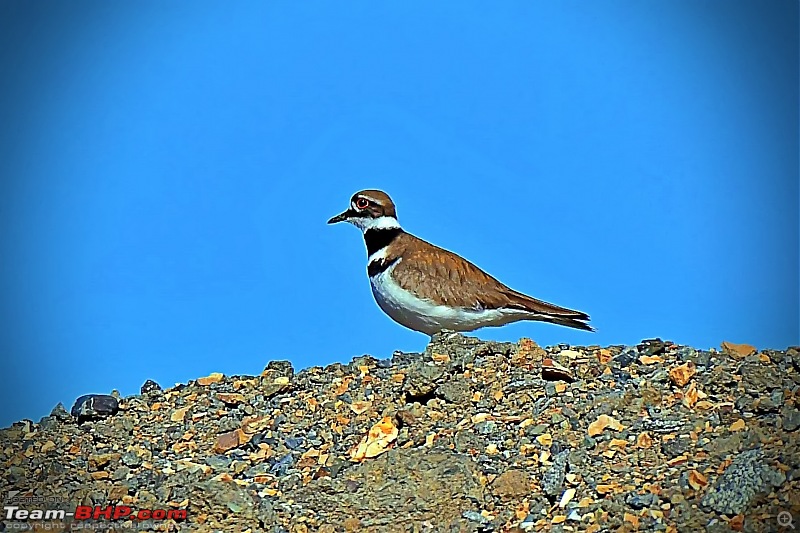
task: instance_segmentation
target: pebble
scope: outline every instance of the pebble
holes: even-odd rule
[[[783,419],[783,428],[787,431],[792,432],[796,430],[800,427],[800,410],[792,408],[788,408],[784,410],[782,415]]]
[[[131,451],[123,453],[121,457],[121,461],[127,466],[132,467],[136,467],[142,465],[142,461],[139,455]]]
[[[305,442],[305,438],[289,437],[284,440],[286,447],[293,450],[300,448]]]
[[[631,492],[626,496],[625,501],[632,509],[639,510],[657,506],[659,502],[659,498],[655,494],[649,493],[642,494],[635,492]]]
[[[497,423],[493,421],[483,421],[476,424],[474,429],[477,434],[486,435],[491,435],[497,431]]]
[[[467,510],[462,513],[462,517],[466,518],[467,520],[481,524],[487,524],[491,522],[491,520],[484,516],[480,513],[472,510]]]
[[[232,461],[231,457],[223,455],[213,455],[205,458],[205,463],[210,466],[216,470],[222,470],[226,469],[231,465]]]
[[[562,491],[569,459],[570,450],[564,450],[553,457],[552,465],[546,470],[541,480],[542,491],[548,496],[553,497],[561,494]]]
[[[287,454],[277,461],[270,467],[269,471],[274,474],[278,476],[285,475],[294,462],[294,458],[291,454]]]

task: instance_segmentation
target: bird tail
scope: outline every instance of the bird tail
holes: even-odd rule
[[[541,319],[548,322],[582,330],[593,332],[595,328],[584,322],[589,320],[589,316],[583,313],[580,313],[580,318],[576,318],[556,315],[542,315]]]
[[[542,301],[512,290],[509,295],[512,301],[512,306],[530,312],[535,315],[530,319],[543,321],[587,331],[595,331],[595,329],[587,323],[590,319],[589,315],[580,311],[572,310]]]

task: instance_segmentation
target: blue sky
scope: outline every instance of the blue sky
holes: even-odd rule
[[[365,352],[384,359],[395,350],[422,351],[427,337],[398,326],[380,312],[369,293],[363,240],[356,228],[324,224],[361,188],[381,188],[393,196],[405,229],[471,260],[518,291],[589,313],[599,332],[592,334],[534,322],[478,331],[480,337],[502,340],[530,337],[542,344],[629,344],[654,336],[707,349],[725,340],[778,349],[798,344],[798,4],[793,1],[626,1],[440,4],[220,2],[3,2],[0,6],[0,193],[3,374],[1,424],[46,415],[59,400],[68,407],[81,393],[119,391],[134,395],[147,378],[166,386],[215,372],[256,375],[272,359],[291,359],[296,369],[342,361]]]

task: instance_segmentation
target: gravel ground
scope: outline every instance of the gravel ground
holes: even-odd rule
[[[723,343],[720,350],[706,351],[653,339],[634,346],[540,347],[527,338],[515,344],[490,342],[447,332],[434,337],[423,354],[396,353],[388,360],[362,356],[347,364],[308,368],[295,374],[290,362],[272,361],[260,376],[209,376],[165,390],[149,380],[137,396],[91,395],[80,397],[69,412],[61,404],[39,422],[22,421],[0,431],[1,495],[28,498],[17,506],[32,510],[31,501],[48,502],[39,508],[73,510],[78,506],[128,505],[134,509],[186,509],[186,519],[140,522],[100,519],[81,524],[112,531],[281,532],[399,531],[488,532],[554,531],[790,531],[785,519],[800,518],[800,455],[797,444],[800,421],[800,348],[758,352],[750,346]],[[20,530],[21,524],[49,526],[38,520],[10,520],[6,514],[1,530]]]

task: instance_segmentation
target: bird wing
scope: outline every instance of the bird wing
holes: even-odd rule
[[[407,234],[403,237],[416,239],[412,250],[407,250],[404,254],[407,260],[398,262],[393,271],[394,278],[404,288],[412,292],[418,297],[449,306],[478,310],[512,308],[543,315],[550,315],[579,320],[589,320],[588,315],[533,298],[510,288],[469,261],[449,251]],[[401,246],[410,246],[411,242],[399,242]],[[450,283],[441,283],[444,279]]]

